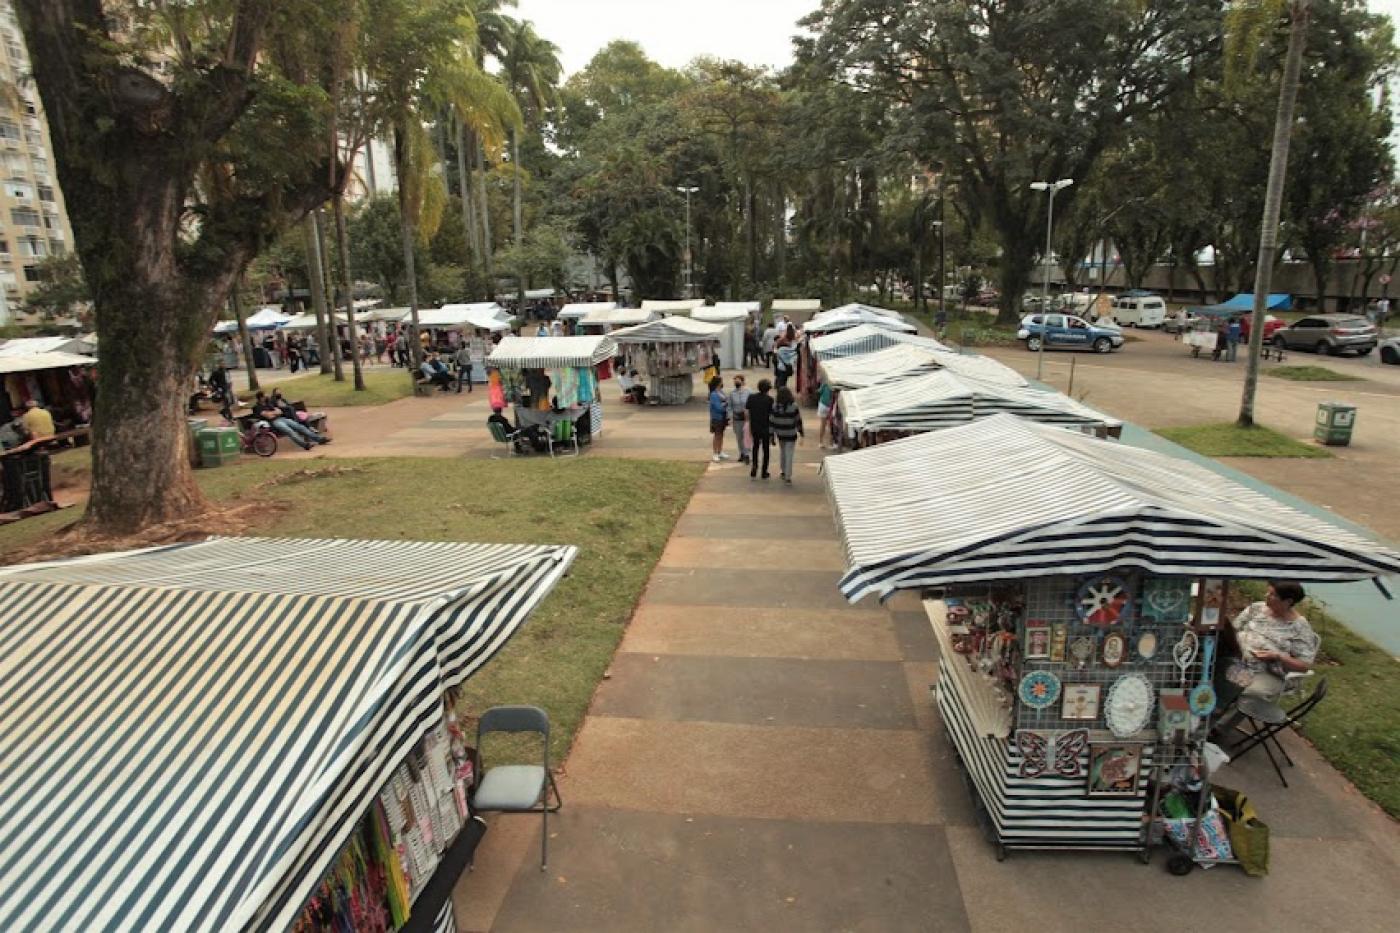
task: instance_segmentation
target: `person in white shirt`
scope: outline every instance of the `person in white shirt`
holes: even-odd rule
[[[764,355],[764,360],[765,366],[772,368],[774,364],[774,349],[779,331],[775,323],[768,326],[763,332],[761,343],[761,348]]]

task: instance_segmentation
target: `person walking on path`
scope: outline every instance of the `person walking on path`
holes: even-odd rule
[[[1230,319],[1226,329],[1227,347],[1227,361],[1232,362],[1236,361],[1238,348],[1242,334],[1242,327],[1238,316]]]
[[[775,365],[774,349],[778,334],[776,323],[772,323],[763,331],[760,343],[760,348],[763,354],[764,366],[770,368]]]
[[[769,467],[771,436],[770,431],[770,418],[774,404],[773,398],[768,394],[772,388],[771,382],[766,378],[760,380],[757,385],[757,391],[751,394],[746,403],[747,422],[752,440],[750,478],[758,478],[760,459],[762,460],[761,475],[763,479],[769,478]]]
[[[817,412],[819,423],[818,448],[822,447],[824,439],[829,434],[831,442],[831,449],[837,449],[832,422],[832,405],[834,398],[834,392],[829,382],[823,377],[818,390],[818,407]]]
[[[780,473],[785,483],[791,485],[796,445],[799,437],[804,437],[802,418],[794,395],[788,387],[784,386],[777,390],[775,403],[770,414],[770,424],[771,432],[779,447]]]
[[[745,404],[752,393],[746,387],[746,377],[742,374],[735,374],[733,378],[733,389],[728,396],[728,407],[741,463],[749,463],[749,440],[746,436],[747,413]]]
[[[469,393],[473,392],[473,363],[470,349],[467,342],[459,344],[454,357],[454,364],[457,370],[456,389],[457,394],[461,394],[464,381]]]
[[[778,387],[784,387],[795,371],[797,355],[795,327],[788,325],[786,331],[779,339],[775,347],[776,360],[775,365],[775,380]]]
[[[723,380],[716,376],[709,380],[709,414],[713,453],[712,460],[718,462],[729,459],[723,451],[723,445],[725,430],[728,423],[728,400],[723,390]]]

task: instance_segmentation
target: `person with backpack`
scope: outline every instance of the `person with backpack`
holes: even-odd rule
[[[723,380],[715,375],[708,382],[710,431],[712,438],[712,460],[716,463],[729,458],[723,451],[724,434],[729,422],[728,411],[728,400],[723,390]]]
[[[769,465],[771,440],[770,427],[770,418],[774,405],[774,399],[768,394],[772,388],[772,383],[766,378],[760,380],[757,385],[757,391],[751,394],[745,404],[747,422],[752,440],[750,480],[758,478],[761,458],[762,462],[762,479],[769,479]]]
[[[791,390],[786,385],[777,389],[775,404],[772,408],[770,416],[770,430],[779,445],[780,473],[785,484],[791,485],[795,451],[798,438],[805,435],[799,407]]]

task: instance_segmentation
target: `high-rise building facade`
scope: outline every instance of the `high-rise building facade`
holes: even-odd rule
[[[30,76],[30,63],[11,0],[0,0],[0,186],[0,284],[13,318],[22,323],[27,321],[22,301],[39,280],[38,266],[47,256],[66,254],[72,247],[72,233],[54,169],[49,133],[37,91]]]

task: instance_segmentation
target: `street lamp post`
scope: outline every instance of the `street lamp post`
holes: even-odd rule
[[[677,186],[676,191],[684,193],[686,202],[685,241],[685,270],[686,281],[685,286],[686,298],[693,298],[693,266],[691,250],[691,195],[699,190],[697,186]]]
[[[1036,181],[1029,186],[1032,190],[1048,192],[1048,201],[1046,247],[1042,262],[1044,267],[1041,312],[1041,324],[1040,345],[1037,357],[1037,380],[1042,379],[1044,352],[1045,346],[1048,341],[1049,326],[1048,321],[1048,294],[1050,270],[1048,264],[1051,253],[1053,222],[1053,206],[1055,194],[1059,191],[1070,186],[1074,183],[1073,179],[1066,178],[1053,182]]]

